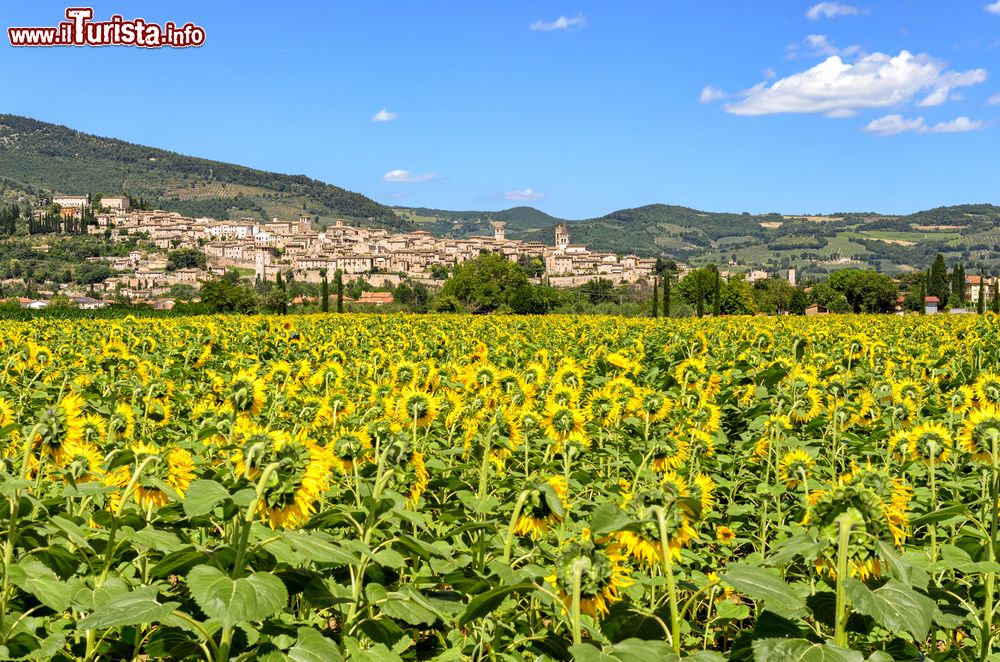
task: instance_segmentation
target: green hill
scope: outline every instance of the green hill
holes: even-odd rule
[[[300,175],[277,174],[236,165],[187,156],[159,149],[91,135],[60,126],[14,115],[0,115],[0,188],[32,195],[103,193],[108,194],[127,193],[137,198],[142,197],[159,208],[194,216],[279,218],[293,218],[304,212],[328,221],[338,217],[375,226],[403,229],[410,227],[394,211],[364,196]]]

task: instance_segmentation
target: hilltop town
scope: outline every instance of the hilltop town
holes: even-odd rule
[[[293,221],[222,220],[186,217],[177,212],[131,210],[128,196],[102,196],[92,223],[86,226],[86,232],[117,243],[134,236],[143,239],[150,250],[134,250],[125,256],[100,258],[117,274],[92,287],[95,292],[137,300],[164,296],[173,285],[190,285],[196,288],[206,279],[234,268],[261,281],[274,281],[279,274],[291,274],[297,281],[319,283],[324,272],[340,271],[346,276],[362,277],[374,286],[393,287],[405,279],[433,283],[435,270],[450,269],[485,252],[500,254],[512,262],[538,260],[544,265],[544,282],[553,287],[577,286],[598,278],[619,284],[639,282],[652,276],[657,260],[588,250],[586,246],[571,243],[568,224],[557,225],[554,246],[506,238],[504,221],[492,222],[493,235],[460,239],[439,238],[424,230],[396,233],[380,228],[355,227],[340,220],[327,227],[317,227],[307,214]],[[51,202],[63,223],[79,222],[91,207],[89,196],[55,196]],[[197,249],[206,255],[206,268],[167,269],[167,252],[180,249]]]

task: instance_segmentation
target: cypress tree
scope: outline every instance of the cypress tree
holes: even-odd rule
[[[985,292],[986,284],[982,269],[980,269],[980,285],[978,294],[977,309],[977,313],[981,315],[985,313]]]
[[[930,279],[928,287],[928,291],[929,295],[939,297],[941,310],[945,307],[948,301],[950,287],[947,268],[944,258],[941,254],[937,254],[930,271]]]
[[[951,301],[962,303],[965,299],[965,275],[964,268],[961,264],[957,264],[952,271],[951,288]]]
[[[721,315],[721,277],[718,268],[714,268],[714,280],[713,303],[713,315],[717,317]]]
[[[652,316],[654,319],[659,317],[659,304],[658,277],[654,275],[653,280],[652,305]]]
[[[993,282],[991,306],[991,311],[995,313],[1000,313],[1000,296],[998,296],[997,285],[1000,284],[1000,279],[993,277]]]
[[[664,298],[663,315],[665,318],[670,317],[671,309],[671,291],[670,272],[665,270],[663,279],[664,287]]]
[[[327,277],[327,269],[323,269],[319,270],[322,278],[321,289],[321,312],[325,313],[329,313],[329,285]]]
[[[343,302],[344,294],[343,273],[341,269],[337,269],[335,272],[335,289],[337,297],[337,313],[344,313]]]

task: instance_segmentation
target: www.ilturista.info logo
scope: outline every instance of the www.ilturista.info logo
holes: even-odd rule
[[[198,47],[204,44],[206,36],[204,29],[191,23],[178,27],[173,21],[161,25],[147,22],[140,18],[125,20],[121,15],[114,15],[106,22],[93,22],[93,8],[66,8],[65,15],[68,20],[61,22],[55,27],[8,27],[8,34],[11,45],[17,47],[60,46],[133,46],[147,48],[171,47],[175,48]]]

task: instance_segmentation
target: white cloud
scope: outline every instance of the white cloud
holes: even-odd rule
[[[587,19],[581,13],[576,16],[569,18],[561,16],[554,21],[548,22],[540,20],[536,21],[529,26],[529,30],[534,31],[541,31],[548,32],[548,31],[577,29],[588,26]]]
[[[925,127],[919,131],[922,133],[955,133],[981,130],[985,124],[980,120],[972,120],[965,116],[960,116],[951,121],[938,123],[932,126]]]
[[[844,4],[834,1],[824,1],[810,7],[806,13],[806,17],[812,21],[816,21],[822,18],[834,18],[840,16],[855,16],[864,13],[862,9],[858,7]]]
[[[944,63],[926,54],[914,55],[905,50],[896,56],[880,53],[865,55],[853,63],[844,62],[840,56],[835,55],[809,69],[769,83],[762,82],[738,94],[743,99],[724,105],[726,112],[741,115],[760,115],[780,113],[822,113],[836,117],[848,116],[863,109],[892,107],[911,101],[920,94],[926,94],[924,101],[934,102],[942,94],[946,96],[955,88],[977,84],[986,80],[988,74],[983,68],[962,72],[948,71]]]
[[[894,135],[906,132],[914,132],[920,134],[943,133],[957,133],[981,130],[985,126],[981,120],[972,120],[965,116],[960,116],[951,121],[941,122],[931,125],[927,125],[923,117],[908,119],[899,114],[890,114],[872,121],[862,129],[866,132],[881,137]]]
[[[832,44],[825,35],[810,34],[801,41],[789,45],[786,49],[788,59],[796,59],[814,57],[828,57],[833,55],[850,56],[860,54],[864,49],[859,45],[853,45],[843,48],[839,48]]]
[[[710,85],[704,87],[700,94],[699,99],[700,103],[705,104],[729,98],[729,95],[723,91]]]
[[[544,193],[536,191],[529,187],[530,188],[508,191],[503,195],[504,199],[512,201],[528,201],[535,200],[535,201],[544,199],[545,195]]]
[[[1000,105],[1000,92],[994,94],[987,99],[987,105]]]
[[[370,118],[372,122],[381,123],[392,121],[398,118],[398,113],[388,111],[388,110],[383,108]]]
[[[908,119],[899,114],[890,114],[872,121],[862,129],[864,131],[882,137],[893,135],[910,131],[917,131],[924,127],[924,121],[923,117]]]
[[[990,4],[984,6],[984,10],[990,13],[1000,15],[1000,0],[998,0]]]
[[[776,71],[772,68],[766,68],[762,73],[766,79],[772,79],[776,77]]]
[[[428,182],[436,178],[436,173],[430,173],[418,174],[402,169],[394,169],[383,175],[383,180],[387,182],[398,183],[421,183]]]

